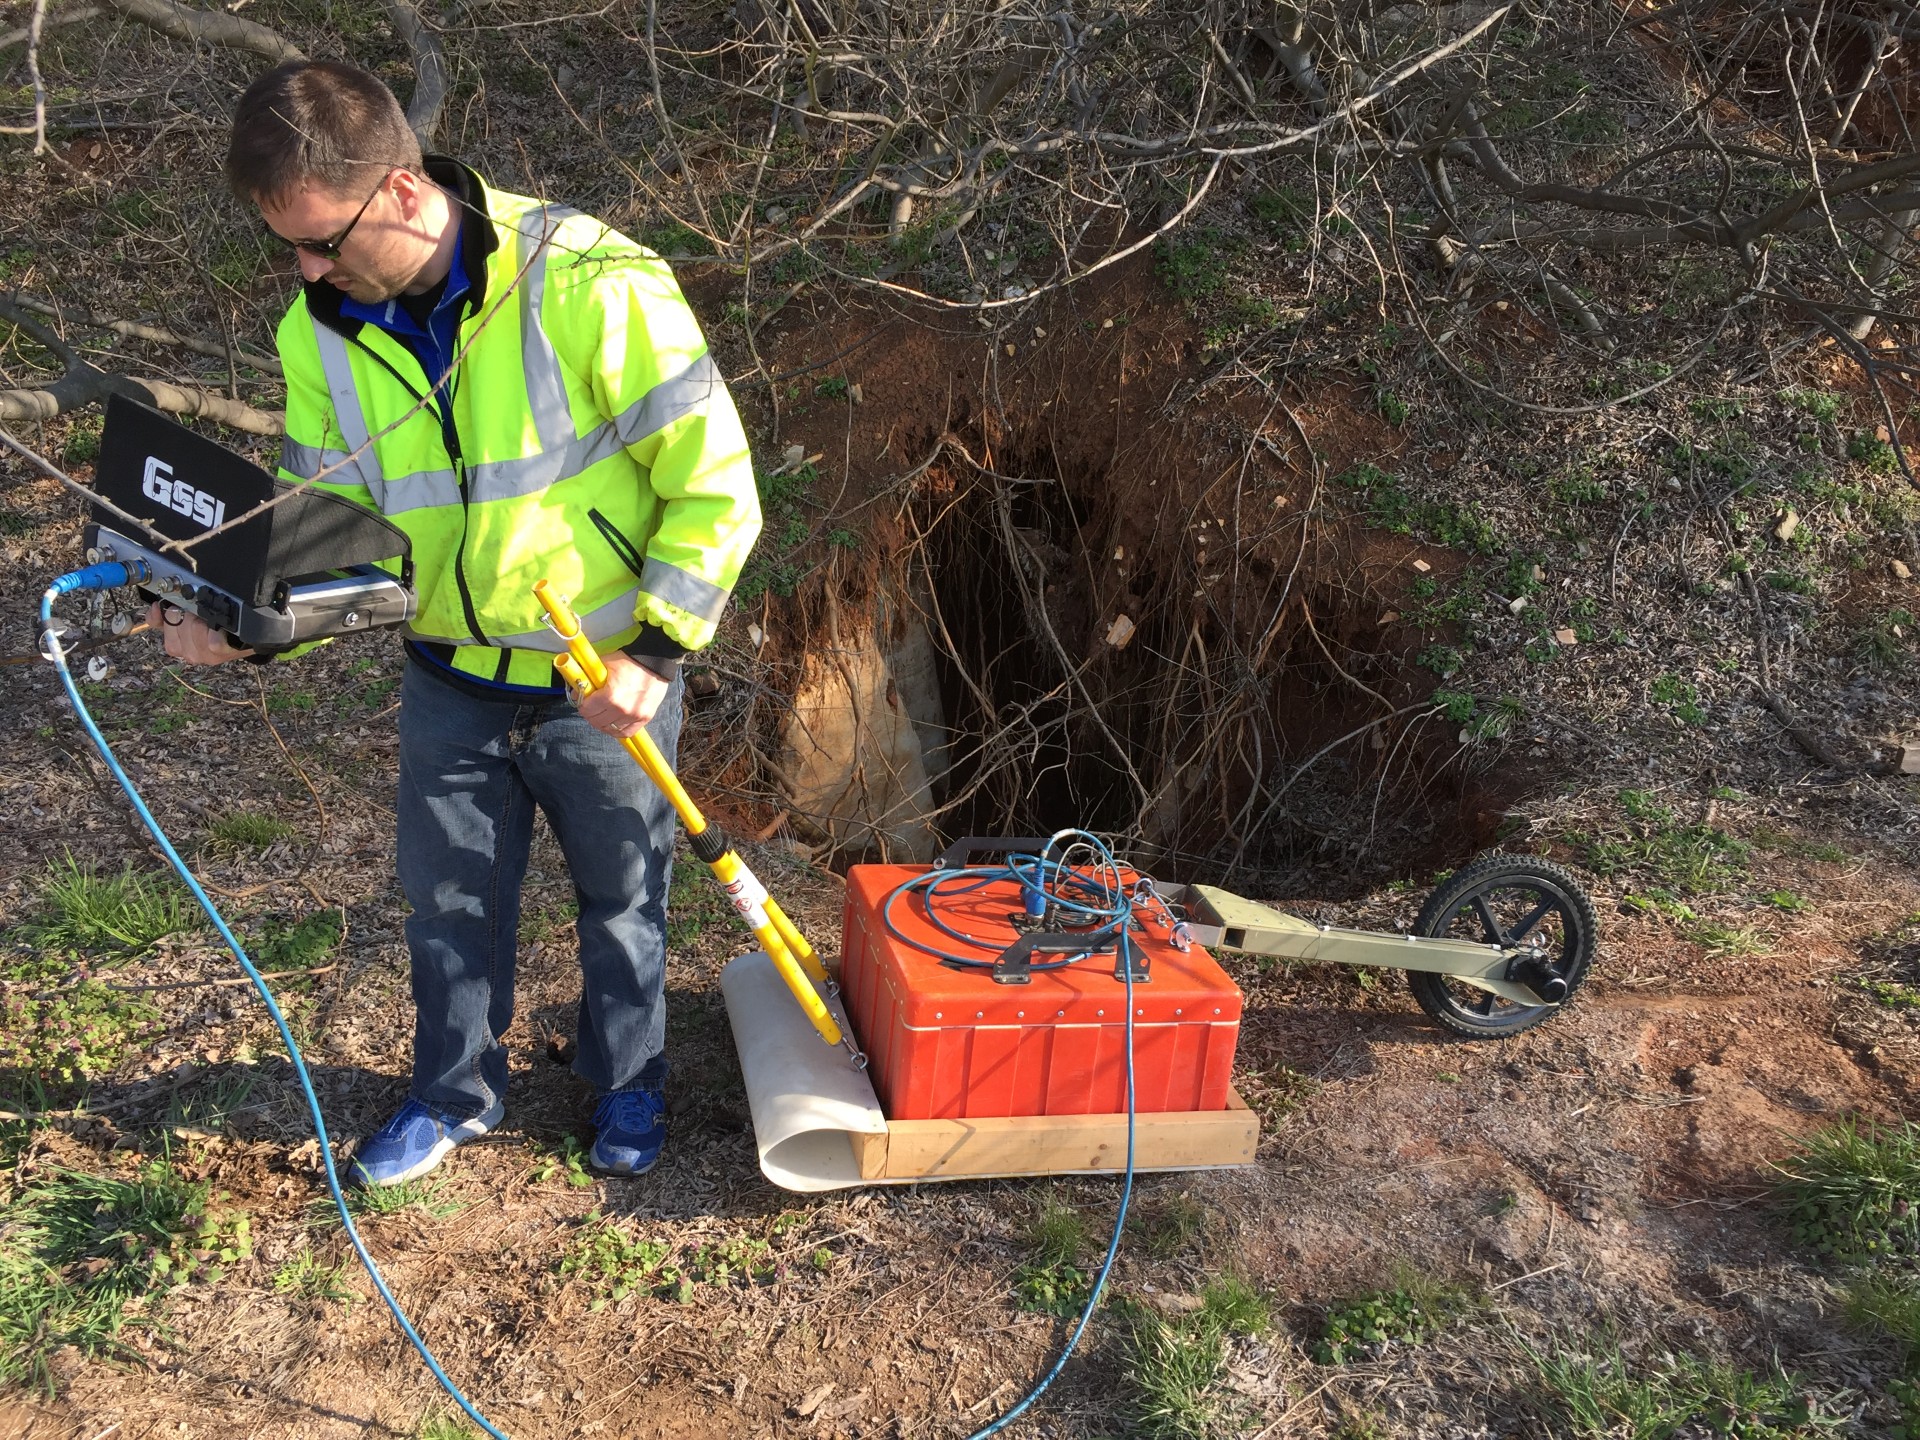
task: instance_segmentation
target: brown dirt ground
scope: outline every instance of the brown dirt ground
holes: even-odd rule
[[[1796,1135],[1844,1114],[1901,1115],[1917,1077],[1910,1020],[1861,1012],[1853,980],[1877,941],[1920,905],[1920,886],[1893,846],[1854,842],[1843,862],[1761,850],[1742,892],[1790,888],[1813,908],[1788,915],[1722,896],[1727,917],[1761,929],[1762,954],[1719,956],[1600,892],[1604,944],[1594,978],[1565,1016],[1511,1043],[1481,1047],[1443,1038],[1393,983],[1323,971],[1234,966],[1248,997],[1238,1080],[1271,1125],[1253,1168],[1146,1180],[1137,1193],[1147,1221],[1196,1200],[1209,1218],[1203,1235],[1170,1254],[1124,1248],[1116,1281],[1133,1293],[1190,1292],[1205,1276],[1236,1268],[1273,1296],[1284,1329],[1235,1348],[1227,1381],[1264,1438],[1325,1437],[1347,1413],[1380,1414],[1394,1436],[1448,1438],[1552,1434],[1513,1340],[1615,1327],[1639,1345],[1785,1360],[1828,1393],[1872,1402],[1888,1361],[1838,1325],[1824,1279],[1792,1253],[1766,1200],[1770,1168]],[[639,1182],[535,1182],[537,1151],[584,1129],[591,1100],[548,1055],[576,1003],[563,865],[543,842],[526,895],[524,974],[508,1128],[447,1165],[431,1204],[365,1222],[390,1281],[449,1369],[504,1428],[519,1437],[950,1436],[981,1425],[1046,1365],[1063,1327],[1017,1310],[1009,1284],[1042,1201],[1071,1205],[1099,1235],[1117,1195],[1112,1182],[994,1182],[808,1198],[780,1194],[758,1176],[736,1061],[713,979],[739,940],[689,886],[670,981],[673,1139],[661,1168]],[[258,1251],[217,1286],[187,1288],[132,1339],[140,1364],[58,1357],[58,1395],[0,1400],[0,1433],[63,1440],[412,1435],[437,1392],[350,1262],[350,1306],[277,1294],[272,1277],[300,1249],[351,1262],[318,1201],[314,1151],[258,1012],[213,950],[189,940],[116,973],[128,983],[193,983],[159,997],[165,1025],[92,1094],[90,1114],[54,1116],[29,1161],[129,1171],[162,1148],[253,1215]],[[778,372],[817,363],[862,385],[861,403],[792,413],[769,440],[839,457],[850,505],[889,537],[888,486],[949,434],[981,464],[1105,485],[1113,500],[1087,550],[1155,556],[1209,526],[1260,542],[1255,514],[1305,503],[1304,438],[1328,473],[1353,459],[1390,457],[1402,440],[1335,383],[1298,398],[1293,420],[1250,388],[1214,387],[1186,317],[1153,297],[1145,265],[1052,302],[1018,338],[859,306],[837,317],[795,317],[764,335]],[[350,937],[300,1005],[330,1123],[343,1138],[369,1129],[401,1096],[407,1004],[390,836],[392,646],[360,640],[291,675],[175,678],[130,659],[98,703],[155,806],[185,838],[238,806],[274,808],[300,832],[262,857],[201,861],[250,924],[343,905]],[[63,848],[110,865],[141,850],[123,810],[37,666],[10,684],[0,723],[10,753],[33,757],[0,775],[9,916]],[[644,1294],[596,1309],[588,1287],[555,1271],[568,1240],[596,1209],[689,1256],[702,1244],[764,1238],[779,1268],[767,1284],[701,1283],[686,1303]],[[1302,1345],[1328,1300],[1389,1282],[1398,1264],[1483,1291],[1493,1317],[1425,1347],[1334,1370],[1312,1365]],[[1426,553],[1443,577],[1454,556],[1333,522],[1322,554],[1332,644],[1373,658],[1405,695],[1433,683],[1404,664],[1423,639],[1380,618],[1401,602],[1410,556]],[[1459,862],[1508,821],[1541,820],[1543,849],[1565,828],[1519,798],[1589,753],[1538,746],[1454,793],[1448,853],[1403,870]],[[1051,1438],[1126,1433],[1117,1350],[1102,1331],[1025,1430]],[[71,519],[49,486],[12,489],[44,528],[7,545],[6,613],[21,614],[28,577],[71,558]],[[838,881],[775,840],[753,860],[810,932],[829,942],[838,928]],[[1294,900],[1313,916],[1389,926],[1412,917],[1414,897],[1332,880]],[[1139,591],[1120,573],[1090,575],[1060,607],[1088,630]],[[253,1106],[210,1135],[169,1119],[171,1109],[245,1080]],[[724,743],[725,693],[692,720],[691,748]],[[1756,834],[1772,809],[1758,801],[1719,816],[1737,834]],[[853,558],[829,558],[826,580],[857,590],[872,577]],[[1338,707],[1302,716],[1302,745],[1344,724]],[[808,594],[766,610],[804,634]],[[1779,823],[1821,840],[1834,822],[1819,813]],[[714,783],[752,829],[770,812]]]
[[[1747,889],[1791,888],[1814,908],[1764,919],[1764,954],[1718,957],[1601,892],[1602,954],[1593,980],[1564,1017],[1501,1046],[1449,1041],[1424,1020],[1397,984],[1317,970],[1233,966],[1248,995],[1238,1080],[1270,1125],[1255,1168],[1144,1180],[1137,1201],[1150,1219],[1189,1198],[1210,1217],[1203,1237],[1167,1257],[1125,1248],[1116,1281],[1136,1293],[1190,1290],[1204,1275],[1235,1267],[1273,1296],[1288,1330],[1236,1348],[1228,1382],[1266,1437],[1323,1436],[1346,1413],[1386,1413],[1397,1436],[1514,1436],[1550,1430],[1512,1357],[1511,1334],[1579,1333],[1598,1317],[1669,1346],[1706,1344],[1753,1361],[1776,1352],[1833,1390],[1869,1394],[1879,1361],[1833,1322],[1819,1276],[1792,1256],[1765,1201],[1771,1164],[1798,1134],[1842,1114],[1898,1115],[1916,1078],[1911,1050],[1861,1036],[1848,983],[1866,946],[1920,906],[1920,887],[1890,855],[1870,851],[1840,863],[1761,854]],[[1042,1369],[1063,1331],[1016,1308],[1009,1286],[1031,1215],[1045,1198],[1072,1206],[1101,1234],[1117,1192],[1112,1182],[995,1182],[809,1198],[780,1194],[758,1176],[736,1062],[714,978],[739,942],[693,883],[676,895],[684,927],[669,978],[674,1137],[660,1170],[636,1183],[534,1181],[537,1148],[585,1131],[590,1100],[548,1052],[568,1031],[576,993],[562,862],[543,836],[528,889],[512,1109],[500,1140],[461,1153],[436,1182],[434,1203],[365,1222],[390,1281],[449,1369],[504,1428],[519,1436],[954,1435],[981,1424]],[[257,1009],[239,988],[203,983],[164,1000],[165,1029],[93,1094],[93,1114],[56,1120],[32,1161],[125,1169],[162,1148],[252,1214],[258,1252],[217,1286],[180,1291],[155,1328],[130,1331],[141,1365],[58,1357],[59,1395],[0,1401],[0,1433],[36,1438],[408,1435],[437,1402],[433,1386],[350,1262],[350,1306],[276,1294],[274,1272],[304,1245],[328,1262],[351,1259],[321,1206],[314,1151]],[[201,857],[211,880],[253,919],[344,905],[350,938],[300,1005],[331,1126],[360,1134],[400,1097],[407,1009],[389,831],[391,647],[360,640],[291,675],[170,678],[130,661],[99,703],[158,810],[189,837],[208,815],[264,802],[298,823],[298,837],[252,860]],[[1069,297],[1084,340],[1034,347],[998,378],[1008,409],[957,430],[980,376],[951,359],[982,344],[891,321],[870,341],[861,405],[783,431],[823,450],[836,441],[870,496],[947,432],[1000,447],[974,459],[1011,465],[1024,436],[995,439],[1005,416],[1047,416],[1052,465],[1128,475],[1161,505],[1196,503],[1175,484],[1149,485],[1184,453],[1210,482],[1242,462],[1202,404],[1178,430],[1155,425],[1168,374],[1194,374],[1182,319],[1140,308],[1117,338],[1099,326],[1106,304]],[[39,671],[23,675],[0,717],[14,750],[49,757],[0,781],[18,859],[7,879],[12,910],[62,846],[109,863],[130,852],[125,815]],[[1485,1291],[1503,1325],[1333,1372],[1311,1365],[1298,1342],[1328,1300],[1386,1282],[1400,1265]],[[596,1309],[589,1288],[555,1272],[568,1238],[597,1209],[689,1254],[710,1241],[766,1238],[779,1269],[767,1284],[701,1283],[686,1303],[644,1294]],[[1042,1436],[1097,1436],[1124,1426],[1113,1345],[1098,1337],[1027,1429]],[[811,933],[830,941],[838,927],[839,882],[775,841],[754,860]],[[254,1107],[212,1135],[168,1122],[168,1104],[247,1076]],[[1328,393],[1298,411],[1315,446],[1379,454],[1389,437],[1354,433],[1354,409]],[[120,972],[125,981],[224,979],[229,962],[191,941]],[[1336,885],[1304,914],[1389,927],[1412,916],[1406,893],[1349,900]],[[1397,574],[1413,542],[1362,536],[1359,562]],[[796,328],[786,363],[807,364],[823,338]],[[1456,860],[1501,813],[1492,807],[1455,837]],[[141,725],[161,708],[186,717],[169,735]],[[1145,283],[1136,275],[1103,294],[1117,309]],[[804,1419],[797,1408],[827,1383],[836,1388]],[[1109,428],[1084,424],[1094,407],[1119,411]]]

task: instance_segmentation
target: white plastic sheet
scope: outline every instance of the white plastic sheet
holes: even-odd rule
[[[762,1172],[775,1184],[792,1191],[816,1192],[874,1183],[860,1178],[849,1138],[853,1134],[885,1134],[887,1125],[871,1082],[842,1046],[827,1046],[803,1014],[765,952],[755,951],[735,958],[722,969],[721,986],[742,1067]],[[844,1010],[836,998],[828,1006],[843,1030],[848,1027]]]

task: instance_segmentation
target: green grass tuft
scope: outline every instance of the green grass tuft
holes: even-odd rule
[[[385,1216],[416,1207],[432,1219],[443,1219],[459,1213],[461,1204],[443,1197],[444,1181],[421,1179],[395,1185],[355,1188],[346,1192],[349,1211],[356,1216]],[[313,1202],[316,1209],[332,1212],[334,1204],[329,1198]]]
[[[1243,1280],[1230,1274],[1205,1286],[1197,1310],[1172,1319],[1137,1303],[1127,1303],[1122,1341],[1123,1364],[1131,1396],[1131,1434],[1154,1440],[1183,1440],[1235,1431],[1240,1427],[1229,1398],[1218,1393],[1217,1383],[1224,1370],[1230,1339],[1264,1333],[1272,1325],[1267,1300]]]
[[[1090,1242],[1086,1221],[1069,1206],[1050,1196],[1043,1204],[1028,1230],[1029,1259],[1014,1274],[1017,1301],[1023,1310],[1063,1317],[1074,1315],[1084,1306],[1093,1281],[1082,1268],[1082,1257]]]
[[[1882,1127],[1849,1118],[1802,1138],[1796,1152],[1781,1164],[1780,1194],[1793,1237],[1802,1245],[1842,1263],[1873,1265],[1920,1262],[1920,1127],[1910,1122]]]
[[[1138,1206],[1129,1213],[1127,1229],[1129,1242],[1139,1244],[1152,1258],[1166,1260],[1205,1243],[1212,1228],[1213,1214],[1205,1205],[1183,1192],[1152,1204]]]
[[[210,850],[226,854],[261,853],[298,833],[293,825],[275,815],[246,811],[232,811],[213,820],[207,827],[207,839]]]
[[[1574,1435],[1583,1440],[1676,1440],[1697,1435],[1727,1436],[1740,1440],[1803,1440],[1840,1433],[1840,1420],[1816,1413],[1800,1380],[1775,1366],[1759,1374],[1685,1355],[1637,1371],[1610,1341],[1591,1352],[1559,1351],[1531,1356],[1548,1396]]]
[[[413,1435],[413,1440],[476,1440],[479,1433],[453,1413],[436,1407],[427,1411],[417,1423]]]
[[[1653,886],[1680,894],[1698,895],[1724,891],[1736,885],[1746,873],[1752,846],[1708,824],[1681,824],[1672,811],[1658,804],[1651,792],[1624,789],[1619,798],[1630,823],[1605,836],[1582,837],[1585,862],[1602,876],[1629,875],[1651,881]]]
[[[1902,1346],[1910,1359],[1920,1355],[1920,1277],[1871,1272],[1857,1278],[1848,1286],[1845,1297],[1848,1320],[1863,1329],[1883,1333]]]
[[[116,875],[103,875],[90,865],[83,866],[69,855],[61,865],[51,865],[39,893],[41,917],[20,928],[24,938],[43,947],[98,952],[138,953],[166,937],[198,924],[198,912],[190,909],[188,895],[167,876],[140,874],[128,867]]]
[[[272,1286],[276,1293],[311,1301],[350,1305],[355,1297],[343,1280],[346,1261],[328,1265],[317,1258],[311,1248],[303,1248],[281,1266],[273,1275]]]

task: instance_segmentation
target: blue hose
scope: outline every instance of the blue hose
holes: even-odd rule
[[[353,1222],[334,1163],[329,1135],[303,1056],[270,989],[209,896],[186,865],[124,771],[90,713],[74,681],[54,627],[52,608],[58,597],[78,591],[113,588],[145,577],[125,564],[111,561],[58,577],[44,592],[39,611],[45,646],[84,730],[168,861],[215,926],[264,1003],[284,1043],[311,1116],[328,1185],[346,1234],[378,1293],[431,1373],[470,1418],[495,1440],[508,1438],[483,1416],[446,1373],[399,1306]]]
[[[216,906],[176,850],[117,759],[80,694],[53,624],[54,601],[74,592],[115,588],[148,578],[143,562],[97,564],[57,577],[44,592],[40,608],[43,642],[77,718],[141,821],[232,952],[264,1004],[283,1041],[311,1117],[328,1187],[346,1235],[385,1305],[430,1372],[466,1415],[494,1440],[508,1439],[476,1408],[445,1371],[399,1305],[355,1225],[334,1162],[330,1138],[304,1058],[267,983]],[[1027,1411],[1055,1381],[1078,1346],[1107,1284],[1116,1259],[1131,1198],[1135,1172],[1135,1101],[1133,979],[1128,954],[1132,900],[1116,888],[1105,907],[1086,903],[1091,886],[1083,875],[1047,858],[1056,842],[1071,836],[1095,849],[1108,873],[1119,874],[1110,850],[1096,838],[1078,830],[1058,833],[1040,857],[987,871],[940,872],[933,884],[966,873],[986,883],[1001,878],[1017,880],[1027,892],[1037,890],[1079,916],[1108,921],[1097,933],[1117,938],[1127,994],[1126,1049],[1127,1152],[1121,1200],[1104,1260],[1072,1334],[1049,1370],[1023,1399],[967,1440],[987,1440]],[[1072,901],[1064,892],[1071,888],[1082,897]],[[948,929],[955,938],[970,942],[970,938]]]
[[[995,1435],[1028,1410],[1050,1387],[1079,1346],[1110,1277],[1124,1229],[1135,1177],[1135,1093],[1133,975],[1130,932],[1135,902],[1120,883],[1118,865],[1106,844],[1087,832],[1067,829],[1054,835],[1040,856],[1011,855],[1004,865],[933,871],[898,885],[886,898],[881,914],[894,939],[941,959],[972,967],[990,966],[1004,943],[977,940],[943,921],[935,909],[935,900],[943,894],[970,893],[998,881],[1018,882],[1024,901],[1037,893],[1051,907],[1070,912],[1079,923],[1095,922],[1086,933],[1090,950],[1098,943],[1116,943],[1127,995],[1125,1052],[1127,1145],[1122,1194],[1105,1257],[1072,1333],[1050,1368],[1027,1395],[1001,1416],[967,1438],[975,1440]],[[938,949],[907,936],[893,921],[894,905],[917,889],[924,891],[925,918],[944,934],[976,949],[973,955]],[[1094,850],[1099,861],[1094,873],[1114,876],[1109,887],[1050,857],[1056,846],[1069,838]],[[1084,954],[1032,965],[1033,970],[1058,968],[1087,958]]]

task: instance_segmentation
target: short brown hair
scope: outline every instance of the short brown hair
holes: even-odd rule
[[[286,63],[254,80],[235,110],[226,167],[227,182],[242,201],[269,204],[284,201],[303,188],[316,184],[342,196],[360,193],[379,175],[400,167],[418,172],[423,165],[420,145],[395,97],[376,76],[348,64],[302,60]]]

